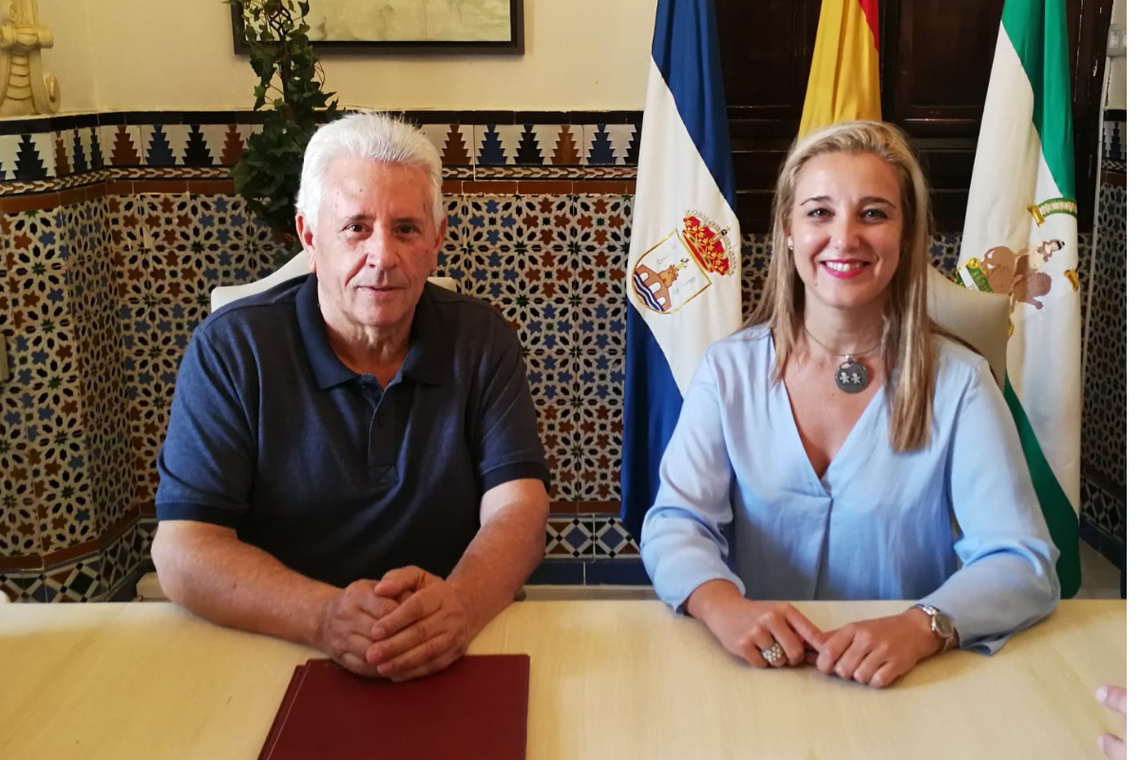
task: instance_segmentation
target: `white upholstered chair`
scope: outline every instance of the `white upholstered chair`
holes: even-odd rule
[[[986,359],[1000,387],[1004,387],[1006,366],[1006,352],[1009,334],[1010,314],[1009,298],[1004,295],[974,290],[957,285],[931,266],[928,276],[928,313],[937,324],[963,341]]]

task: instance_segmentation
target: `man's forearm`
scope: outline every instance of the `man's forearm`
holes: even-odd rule
[[[479,631],[513,600],[514,595],[538,565],[544,555],[547,509],[537,509],[533,504],[520,502],[501,508],[479,531],[447,579],[450,584],[454,585],[468,603]]]
[[[270,635],[318,648],[322,609],[340,592],[337,588],[308,578],[288,568],[271,555],[230,535],[200,535],[176,523],[161,524],[152,553],[163,591],[173,601],[212,622],[232,628]]]

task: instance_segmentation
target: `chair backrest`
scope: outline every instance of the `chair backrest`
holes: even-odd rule
[[[1010,304],[1008,296],[980,291],[960,286],[952,282],[932,266],[928,276],[928,312],[933,321],[966,343],[986,359],[1000,387],[1004,387],[1006,366],[1006,352],[1009,335],[1010,315]]]
[[[286,280],[301,276],[309,272],[304,251],[301,251],[276,271],[266,277],[248,284],[215,287],[211,292],[211,311],[215,311],[225,305],[242,298],[264,291]],[[451,277],[430,277],[428,281],[452,291],[457,291],[457,282]]]

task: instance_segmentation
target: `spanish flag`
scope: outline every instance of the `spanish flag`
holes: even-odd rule
[[[800,138],[819,128],[835,123],[853,120],[881,120],[879,61],[879,0],[823,0],[799,133]]]

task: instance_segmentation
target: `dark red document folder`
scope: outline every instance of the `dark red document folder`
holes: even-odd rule
[[[467,655],[442,672],[423,679],[402,683],[354,676],[327,659],[314,659],[296,668],[258,760],[426,760],[460,758],[472,760],[525,760],[529,673],[529,657],[525,655]]]

